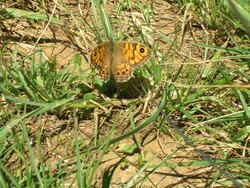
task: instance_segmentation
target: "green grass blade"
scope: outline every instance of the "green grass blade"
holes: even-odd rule
[[[26,114],[19,118],[14,120],[2,128],[0,132],[0,138],[4,138],[6,135],[12,128],[23,120],[27,118],[41,114],[50,110],[58,107],[64,105],[72,100],[73,99],[67,99],[65,100],[57,101],[46,105],[46,106],[38,108],[39,109],[33,110],[33,111]]]
[[[16,18],[20,18],[24,17],[29,19],[33,19],[45,21],[49,21],[49,16],[47,15],[33,12],[20,9],[12,8],[4,8],[0,6],[0,9],[3,9],[0,11],[0,15],[5,17],[6,18],[10,18],[14,17]],[[51,22],[57,24],[63,24],[63,21],[60,20],[54,17],[52,17]],[[3,19],[2,17],[1,19]]]
[[[228,5],[233,12],[239,19],[243,26],[245,30],[248,34],[250,37],[250,8],[249,1],[245,0],[227,0]]]

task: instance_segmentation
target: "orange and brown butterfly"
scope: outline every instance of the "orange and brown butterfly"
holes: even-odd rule
[[[112,76],[116,82],[124,82],[128,81],[131,77],[134,70],[134,68],[138,67],[142,65],[149,59],[151,55],[151,51],[148,47],[143,44],[134,42],[126,42],[128,41],[116,42],[110,41],[99,44],[96,48],[94,48],[91,54],[91,63],[99,72],[100,77],[104,82],[108,81]]]

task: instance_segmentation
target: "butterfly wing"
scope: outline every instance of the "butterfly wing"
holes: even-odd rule
[[[151,50],[147,47],[144,45],[140,43],[126,42],[116,42],[114,43],[113,52],[113,57],[111,67],[111,71],[114,78],[117,82],[125,82],[129,80],[131,78],[134,68],[138,67],[142,65],[148,60],[151,55]]]
[[[124,82],[128,81],[131,77],[133,72],[133,67],[130,65],[128,60],[126,59],[125,58],[123,53],[121,52],[123,51],[119,51],[119,53],[117,52],[113,58],[112,64],[111,68],[112,76],[115,80],[117,82]]]
[[[111,75],[111,55],[109,42],[99,44],[92,52],[91,55],[91,63],[99,72],[99,73],[101,80],[105,81],[105,82],[109,80]]]

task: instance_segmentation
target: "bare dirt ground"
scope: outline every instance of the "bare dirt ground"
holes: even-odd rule
[[[82,62],[82,68],[83,70],[89,67],[89,54],[97,42],[93,34],[87,32],[83,34],[85,38],[79,39],[84,49],[81,50],[70,40],[65,31],[67,29],[78,32],[69,16],[64,18],[62,14],[60,19],[67,20],[67,26],[62,26],[48,27],[40,38],[39,43],[43,50],[45,60],[56,57],[58,70],[67,65],[74,55],[81,54],[86,57]],[[144,161],[149,160],[152,156],[156,155],[151,165],[158,164],[167,156],[180,148],[172,158],[166,162],[169,164],[174,164],[182,162],[188,162],[197,161],[201,157],[182,141],[172,136],[167,136],[157,131],[156,125],[152,125],[139,134],[139,138],[143,141],[141,150],[144,154]],[[57,160],[64,158],[70,155],[74,152],[74,146],[68,144],[70,140],[74,139],[74,131],[72,117],[68,116],[61,117],[53,114],[48,114],[42,118],[43,132],[43,141],[42,150],[47,159],[46,163],[52,163]],[[150,174],[142,186],[149,187],[192,187],[193,184],[197,187],[204,187],[208,173],[212,173],[212,167],[166,167],[158,169]],[[162,51],[166,51],[169,47],[167,43],[162,40],[157,33],[160,32],[166,36],[173,40],[176,32],[180,33],[182,25],[180,21],[182,17],[176,4],[166,1],[160,0],[154,3],[155,16],[152,20],[150,28],[155,34],[150,35],[148,39],[151,44],[157,44],[161,47]],[[124,167],[118,166],[112,179],[112,184],[114,187],[130,180],[138,171],[136,164],[139,156],[138,152],[127,154],[122,152],[122,148],[126,145],[134,143],[133,137],[122,141],[113,147],[113,151],[111,151],[105,155],[100,166],[98,167],[97,180],[94,186],[99,187],[101,183],[104,171],[111,166],[116,164],[124,155],[129,164]],[[3,40],[10,43],[9,46],[13,50],[17,43],[19,47],[19,52],[29,53],[43,30],[43,26],[32,27],[24,21],[17,22],[10,20],[12,27],[6,29],[9,31],[1,31],[1,35]],[[202,60],[202,50],[197,47],[191,46],[191,43],[204,43],[204,37],[207,31],[199,27],[191,29],[187,27],[183,38],[179,33],[177,39],[180,50],[173,62],[177,64],[183,62],[184,54],[190,56],[197,61]],[[79,112],[79,136],[87,146],[94,135],[94,115],[85,117],[84,112]],[[78,22],[80,22],[78,7],[75,1],[68,0],[66,5],[70,8]],[[30,134],[35,136],[37,132],[37,119],[33,119],[29,122],[31,130]],[[140,13],[136,12],[132,12],[120,19],[131,19],[131,15],[134,20],[140,20]],[[90,3],[82,5],[83,13],[87,18],[91,14],[90,7]],[[121,134],[128,129],[129,120],[125,120],[122,124],[117,135]],[[110,128],[105,124],[99,128],[101,135],[104,139]],[[117,1],[108,1],[108,9],[112,16],[114,11],[112,8]],[[216,148],[209,148],[212,155],[216,158]],[[18,163],[11,163],[13,169],[18,168]],[[140,123],[147,115],[137,117]],[[124,25],[124,31],[129,31],[129,25]],[[148,116],[155,110],[153,109],[148,112]],[[60,16],[60,11],[56,12]],[[98,113],[102,114],[101,109]]]

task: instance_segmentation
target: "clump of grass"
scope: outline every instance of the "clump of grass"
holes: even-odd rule
[[[216,46],[208,40],[206,44],[195,43],[192,47],[202,49],[199,57],[185,54],[178,46],[178,27],[175,31],[175,36],[171,38],[162,32],[156,32],[150,27],[155,18],[154,3],[146,5],[140,2],[123,1],[116,4],[116,9],[109,10],[109,4],[105,1],[92,1],[91,8],[85,16],[80,8],[82,23],[64,1],[59,5],[71,19],[71,23],[77,30],[71,31],[65,30],[70,37],[74,39],[75,45],[82,49],[84,56],[86,48],[79,42],[82,38],[92,48],[99,42],[107,40],[131,40],[142,41],[150,46],[153,53],[151,58],[144,68],[135,71],[139,78],[118,86],[115,82],[105,83],[100,81],[96,75],[88,69],[82,70],[82,59],[80,55],[75,55],[67,67],[58,70],[56,58],[45,60],[39,47],[35,47],[33,52],[29,54],[21,54],[18,49],[8,50],[8,45],[4,44],[1,50],[0,88],[2,96],[1,107],[0,153],[1,159],[0,172],[1,186],[69,186],[90,187],[94,185],[111,186],[115,170],[122,167],[135,166],[136,172],[125,182],[119,182],[122,186],[141,185],[145,184],[154,173],[168,167],[177,169],[184,166],[191,167],[213,167],[208,176],[199,175],[206,179],[204,186],[217,185],[229,186],[233,185],[238,186],[249,184],[249,149],[248,145],[250,112],[249,111],[249,49],[245,40],[234,40],[241,35],[234,35],[230,32],[236,23],[232,21],[232,13],[226,11],[225,5],[220,4],[215,7],[215,2],[205,1],[192,1],[192,7],[189,1],[178,1],[180,5],[185,8],[197,23],[208,30],[212,28],[219,30],[222,25],[224,30],[220,31],[225,35],[228,41],[223,40],[220,46]],[[144,139],[148,137],[141,130],[147,130],[159,139],[172,137],[178,146],[173,151],[165,155],[158,151],[150,157],[144,149]],[[173,164],[172,160],[180,153],[184,153],[188,147],[199,154],[190,162],[180,162]],[[119,157],[118,162],[99,172],[106,154],[113,152]],[[133,137],[133,144],[128,144],[120,150],[116,150],[120,142]],[[131,162],[128,157],[137,153],[135,149],[139,149],[137,162]],[[91,136],[87,136],[84,131],[91,127]],[[248,39],[247,33],[241,33],[242,39]],[[152,162],[160,156],[161,162],[156,164]],[[224,25],[230,18],[233,25]],[[134,93],[134,88],[140,91],[140,95]],[[185,30],[181,30],[181,35],[185,35]],[[160,39],[163,44],[158,41],[153,39]],[[130,19],[136,21],[131,24]],[[182,43],[186,42],[184,36]],[[108,97],[102,95],[109,93]],[[120,128],[126,129],[125,133]],[[124,17],[120,17],[124,14],[128,14]],[[162,153],[166,152],[162,147]],[[131,33],[128,28],[133,29]],[[125,30],[129,32],[120,32]]]

